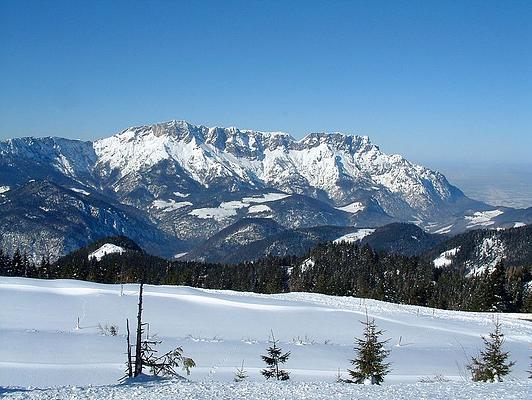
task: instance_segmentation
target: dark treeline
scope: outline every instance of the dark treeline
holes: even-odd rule
[[[348,243],[327,243],[318,246],[311,251],[307,259],[312,262],[300,262],[291,270],[290,289],[296,291],[308,291],[334,295],[362,297],[397,303],[419,305],[445,309],[476,311],[529,312],[532,308],[532,293],[526,286],[531,279],[531,267],[506,267],[502,263],[498,264],[493,272],[473,277],[466,277],[466,270],[451,267],[445,268],[434,268],[433,264],[420,258],[375,252],[368,245],[360,246]]]
[[[531,278],[531,267],[507,267],[500,263],[493,272],[473,277],[466,277],[466,271],[453,268],[434,268],[432,264],[420,258],[375,252],[368,245],[360,246],[350,243],[327,243],[315,247],[305,258],[287,257],[283,258],[267,257],[257,261],[231,265],[194,262],[168,261],[134,249],[123,254],[111,254],[98,261],[88,258],[89,250],[85,248],[72,253],[51,264],[45,257],[37,264],[32,263],[24,253],[17,251],[11,257],[0,251],[0,275],[31,277],[50,279],[75,279],[106,283],[130,283],[142,281],[153,284],[184,285],[203,288],[274,293],[293,291],[302,291],[344,296],[362,297],[398,303],[427,306],[445,309],[477,311],[532,312],[532,291],[526,287]]]

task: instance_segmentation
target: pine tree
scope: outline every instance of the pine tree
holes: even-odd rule
[[[384,381],[384,377],[390,370],[390,364],[384,362],[390,351],[385,349],[384,346],[389,340],[379,341],[379,337],[384,332],[377,329],[374,319],[370,320],[366,314],[366,322],[360,321],[364,326],[363,339],[356,338],[355,352],[357,353],[357,357],[350,361],[357,368],[354,370],[348,370],[353,382],[358,384],[365,383],[377,384],[378,385]]]
[[[482,336],[486,348],[480,352],[480,357],[472,357],[471,362],[467,367],[471,372],[473,381],[493,382],[497,381],[502,383],[502,378],[508,374],[515,363],[513,361],[507,362],[510,353],[502,351],[502,346],[504,342],[504,336],[501,330],[500,322],[496,319],[494,326],[494,331],[489,333],[489,337]]]
[[[503,312],[508,311],[509,305],[509,296],[506,287],[506,269],[502,262],[499,262],[489,276],[488,282],[489,286],[488,290],[492,297],[491,304],[486,305],[490,307],[489,310],[492,311]]]
[[[8,274],[8,270],[10,266],[11,261],[8,256],[4,253],[3,249],[0,246],[0,275],[5,276],[9,276]]]
[[[23,276],[24,271],[23,270],[23,262],[22,255],[19,249],[17,248],[14,253],[11,262],[11,266],[8,270],[8,276]]]
[[[262,370],[261,374],[267,379],[273,378],[279,380],[289,380],[289,372],[283,370],[279,368],[279,364],[283,364],[287,361],[290,356],[290,352],[285,353],[283,354],[281,348],[277,346],[278,340],[275,340],[272,330],[271,335],[271,339],[269,339],[270,347],[267,349],[268,355],[262,355],[261,357],[264,362],[268,365],[268,368]]]
[[[248,378],[247,372],[244,368],[244,361],[242,361],[242,363],[241,367],[236,369],[234,380],[236,382],[241,382]]]

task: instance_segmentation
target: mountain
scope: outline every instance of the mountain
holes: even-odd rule
[[[233,264],[249,261],[271,256],[275,257],[296,256],[301,256],[320,243],[331,241],[357,230],[357,228],[342,226],[323,226],[294,229],[285,229],[270,218],[245,218],[220,231],[201,245],[189,252],[179,259],[209,262],[217,262]]]
[[[268,257],[302,256],[318,244],[330,241],[341,242],[356,242],[362,245],[367,244],[376,250],[388,253],[407,255],[418,255],[427,251],[444,240],[445,235],[430,234],[413,224],[403,223],[394,223],[375,228],[362,228],[343,226],[323,226],[293,229],[285,229],[270,218],[244,218],[217,233],[203,243],[178,259],[187,260],[228,263],[233,264]]]
[[[402,223],[393,223],[374,229],[368,234],[363,236],[358,242],[363,245],[367,244],[376,251],[412,256],[421,254],[427,251],[443,241],[446,237],[444,235],[432,234],[426,232],[414,224]]]
[[[179,259],[200,261],[207,262],[230,262],[246,260],[252,260],[260,257],[260,253],[251,255],[241,250],[251,243],[255,243],[285,230],[283,227],[273,220],[268,218],[244,218],[229,226],[223,229]]]
[[[499,262],[503,262],[506,267],[519,266],[532,267],[532,224],[520,227],[502,230],[474,230],[452,237],[436,246],[424,254],[423,258],[432,263],[436,268],[451,267],[458,269],[464,269],[468,275],[478,275],[487,270],[491,271]]]
[[[386,155],[366,137],[336,133],[312,133],[298,141],[286,133],[197,126],[181,120],[130,128],[110,137],[92,142],[55,138],[18,138],[0,142],[0,213],[9,213],[9,222],[0,226],[1,246],[11,249],[18,243],[31,244],[36,258],[45,247],[34,244],[34,234],[43,226],[41,243],[50,235],[54,243],[47,251],[53,257],[106,235],[126,235],[158,255],[169,257],[193,249],[226,228],[245,218],[269,218],[285,230],[326,226],[377,227],[394,222],[412,222],[429,232],[453,234],[478,227],[508,227],[532,222],[532,209],[523,210],[495,207],[469,199],[439,173],[412,163],[398,155]],[[25,200],[13,194],[33,182],[45,182],[82,202],[78,207],[61,209],[61,217],[43,211],[46,201],[35,190],[25,190]],[[69,212],[84,213],[84,223],[80,225],[70,217]],[[95,213],[113,217],[94,218]],[[61,208],[58,201],[53,207]]]
[[[33,259],[38,259],[42,256],[49,256],[53,259],[58,255],[67,253],[77,249],[102,237],[122,235],[134,238],[148,251],[163,255],[170,256],[182,247],[180,242],[159,231],[141,214],[133,208],[114,203],[96,193],[90,194],[80,187],[67,188],[45,180],[39,181],[33,180],[17,188],[4,192],[0,197],[0,229],[3,249],[11,254],[18,248],[34,255],[39,255]]]

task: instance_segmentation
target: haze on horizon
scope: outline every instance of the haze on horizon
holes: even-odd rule
[[[89,140],[108,136],[127,127],[177,119],[210,126],[232,126],[260,130],[286,131],[297,138],[314,131],[336,131],[367,135],[387,153],[400,153],[412,160],[427,163],[517,163],[529,168],[532,143],[532,50],[531,3],[526,1],[502,2],[359,2],[256,2],[252,1],[204,2],[196,4],[165,1],[139,2],[5,1],[0,4],[0,139],[22,136],[59,136]]]

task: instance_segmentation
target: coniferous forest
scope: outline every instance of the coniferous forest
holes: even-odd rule
[[[468,277],[463,269],[454,267],[436,268],[424,258],[377,252],[367,245],[360,246],[352,243],[327,243],[319,245],[303,257],[268,257],[252,262],[245,262],[233,265],[196,262],[170,261],[147,254],[129,239],[121,237],[101,240],[67,255],[52,263],[44,257],[36,265],[20,250],[10,256],[0,251],[0,275],[30,277],[49,279],[76,279],[104,283],[130,283],[143,281],[150,284],[183,285],[203,288],[272,293],[295,291],[313,292],[331,295],[361,297],[403,304],[419,305],[452,310],[512,312],[532,312],[532,292],[526,284],[532,279],[532,268],[528,266],[506,266],[501,262],[491,271]],[[109,254],[99,261],[88,257],[90,251],[110,241],[129,250],[122,254]]]

